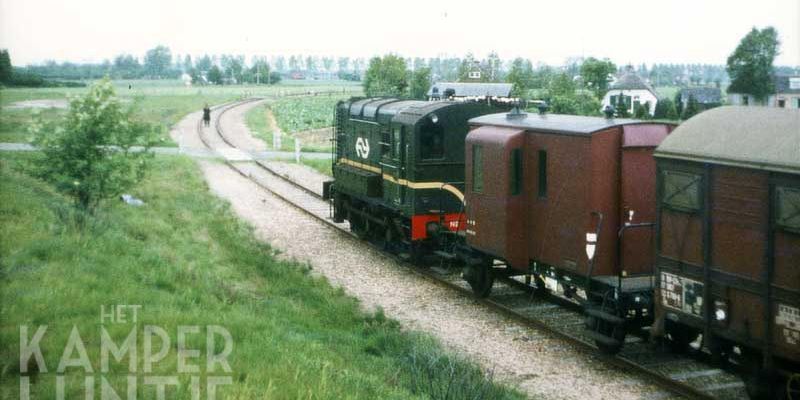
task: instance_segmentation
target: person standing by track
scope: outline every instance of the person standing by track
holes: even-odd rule
[[[203,109],[203,122],[205,127],[209,127],[210,125],[210,113],[211,111],[209,105],[206,103],[205,107]]]

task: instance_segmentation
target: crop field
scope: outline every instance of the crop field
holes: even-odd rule
[[[289,97],[280,99],[252,109],[246,114],[246,123],[253,133],[266,142],[268,146],[272,146],[273,140],[273,130],[268,121],[268,110],[272,112],[279,127],[284,134],[281,140],[281,150],[294,151],[296,134],[332,126],[334,106],[339,101],[361,93],[358,92],[349,92],[345,94],[327,94],[315,96]],[[309,140],[301,141],[301,150],[312,152],[330,152],[329,133],[320,131],[312,135],[305,135]]]
[[[114,82],[117,95],[122,101],[135,107],[139,118],[156,126],[159,130],[159,136],[163,145],[175,146],[169,136],[169,129],[187,114],[202,109],[204,104],[217,104],[245,97],[256,96],[272,97],[333,91],[342,93],[344,97],[361,92],[361,87],[348,82],[334,81],[303,81],[282,83],[277,85],[245,86],[238,85],[224,86],[206,86],[186,87],[181,82],[173,80],[135,80],[129,81],[119,80]],[[27,132],[27,124],[34,118],[40,117],[45,121],[53,121],[66,113],[64,109],[15,108],[10,107],[16,102],[31,100],[59,100],[63,102],[71,97],[85,93],[86,88],[58,88],[24,89],[12,88],[0,90],[0,142],[27,142],[30,138]]]
[[[70,201],[42,182],[29,175],[28,159],[36,155],[0,154],[0,220],[0,313],[3,321],[0,332],[0,398],[20,398],[20,325],[29,326],[31,336],[38,325],[48,325],[40,344],[47,371],[34,369],[31,373],[31,398],[52,398],[56,384],[55,373],[73,327],[77,327],[92,369],[103,377],[120,396],[125,397],[129,373],[137,382],[137,398],[156,398],[155,386],[142,383],[146,375],[174,376],[181,386],[167,386],[167,398],[192,399],[189,383],[192,374],[182,370],[174,343],[166,346],[166,356],[153,364],[151,375],[142,370],[144,325],[162,328],[168,339],[199,352],[187,362],[200,366],[202,379],[211,374],[204,361],[210,352],[221,353],[222,346],[206,348],[206,328],[221,325],[229,334],[232,349],[225,358],[231,370],[216,368],[214,374],[231,380],[218,391],[218,398],[243,399],[255,398],[386,399],[439,398],[446,392],[459,398],[520,399],[522,395],[485,377],[476,366],[444,351],[430,336],[401,329],[398,323],[378,312],[364,313],[356,300],[312,273],[310,266],[276,260],[276,250],[256,240],[251,227],[238,220],[227,204],[210,194],[193,160],[180,157],[158,157],[148,178],[131,193],[146,203],[137,208],[118,201],[108,201],[80,227],[76,226]],[[104,331],[118,346],[132,331],[138,334],[136,367],[129,367],[129,355],[117,360],[111,358],[105,373],[101,361],[101,335]],[[139,305],[136,322],[130,320],[99,324],[100,305]],[[67,367],[65,398],[82,398],[85,373],[82,367]],[[198,327],[181,342],[178,326]],[[157,336],[155,346],[163,344]]]

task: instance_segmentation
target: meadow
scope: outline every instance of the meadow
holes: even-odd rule
[[[118,80],[114,82],[117,95],[122,101],[135,107],[137,117],[157,127],[162,144],[166,146],[176,146],[169,136],[169,129],[187,114],[201,109],[207,103],[212,105],[243,98],[256,96],[265,97],[278,97],[335,91],[345,97],[361,92],[360,84],[342,81],[288,81],[275,85],[184,86],[181,82],[174,80]],[[45,121],[55,121],[66,113],[66,109],[52,108],[48,109],[12,108],[6,107],[18,101],[51,99],[56,100],[66,100],[86,92],[87,88],[45,88],[39,89],[9,88],[0,90],[0,142],[27,142],[31,139],[26,126],[34,118],[41,118]]]
[[[31,381],[31,398],[53,398],[56,388],[56,369],[73,327],[77,328],[93,372],[87,374],[81,366],[65,368],[66,398],[82,397],[85,376],[95,376],[95,388],[106,378],[114,391],[124,397],[128,374],[138,383],[134,391],[138,398],[155,398],[155,386],[143,384],[145,376],[174,376],[180,386],[167,386],[167,398],[191,398],[191,378],[198,375],[203,381],[213,375],[231,380],[220,387],[219,398],[334,399],[438,399],[451,398],[522,399],[520,394],[485,377],[477,366],[447,352],[431,336],[405,330],[381,312],[364,312],[357,301],[315,274],[308,265],[276,260],[277,250],[254,239],[252,228],[236,218],[228,204],[211,195],[193,159],[178,157],[157,157],[147,179],[130,193],[144,201],[144,206],[134,207],[113,199],[105,204],[80,227],[76,225],[71,201],[28,173],[31,154],[2,153],[0,161],[0,263],[0,398],[20,398],[20,326],[29,326],[28,338],[40,325],[48,325],[40,344],[47,372],[36,368],[26,375]],[[142,340],[145,324],[163,329],[170,343],[164,358],[153,365],[151,373],[144,371]],[[137,359],[130,364],[130,354],[110,361],[107,370],[100,361],[103,330],[119,346],[131,331],[138,333]],[[231,369],[206,370],[206,355],[225,352],[220,342],[206,348],[206,329],[213,324],[229,332],[232,345],[226,359]],[[139,306],[135,324],[131,318],[115,323],[100,318],[101,308],[119,304]],[[200,367],[198,373],[181,372],[177,347],[199,350],[187,363]],[[181,342],[178,326],[198,327]],[[156,337],[154,346],[161,346],[161,338]]]

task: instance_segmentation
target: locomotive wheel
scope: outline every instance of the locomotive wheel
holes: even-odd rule
[[[470,263],[465,268],[464,277],[470,286],[473,292],[477,297],[482,298],[488,297],[490,295],[494,280],[494,275],[491,267],[486,262],[482,262],[478,263]]]
[[[665,337],[672,352],[679,353],[686,353],[690,348],[690,343],[694,342],[699,336],[700,333],[688,326],[682,325],[670,320],[665,320]]]
[[[359,239],[363,240],[368,237],[369,228],[367,220],[361,215],[357,213],[352,212],[348,212],[348,219],[350,223],[350,229]]]

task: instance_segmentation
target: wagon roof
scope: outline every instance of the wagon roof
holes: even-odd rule
[[[800,174],[800,111],[782,108],[727,106],[712,109],[701,113],[683,123],[672,132],[657,149],[655,153],[657,157],[679,159],[785,172]]]
[[[589,135],[616,126],[642,123],[643,121],[632,119],[595,117],[589,116],[577,116],[573,115],[528,113],[516,118],[508,118],[506,113],[497,113],[474,118],[469,121],[471,124],[500,126],[516,128],[532,131],[579,135]]]

